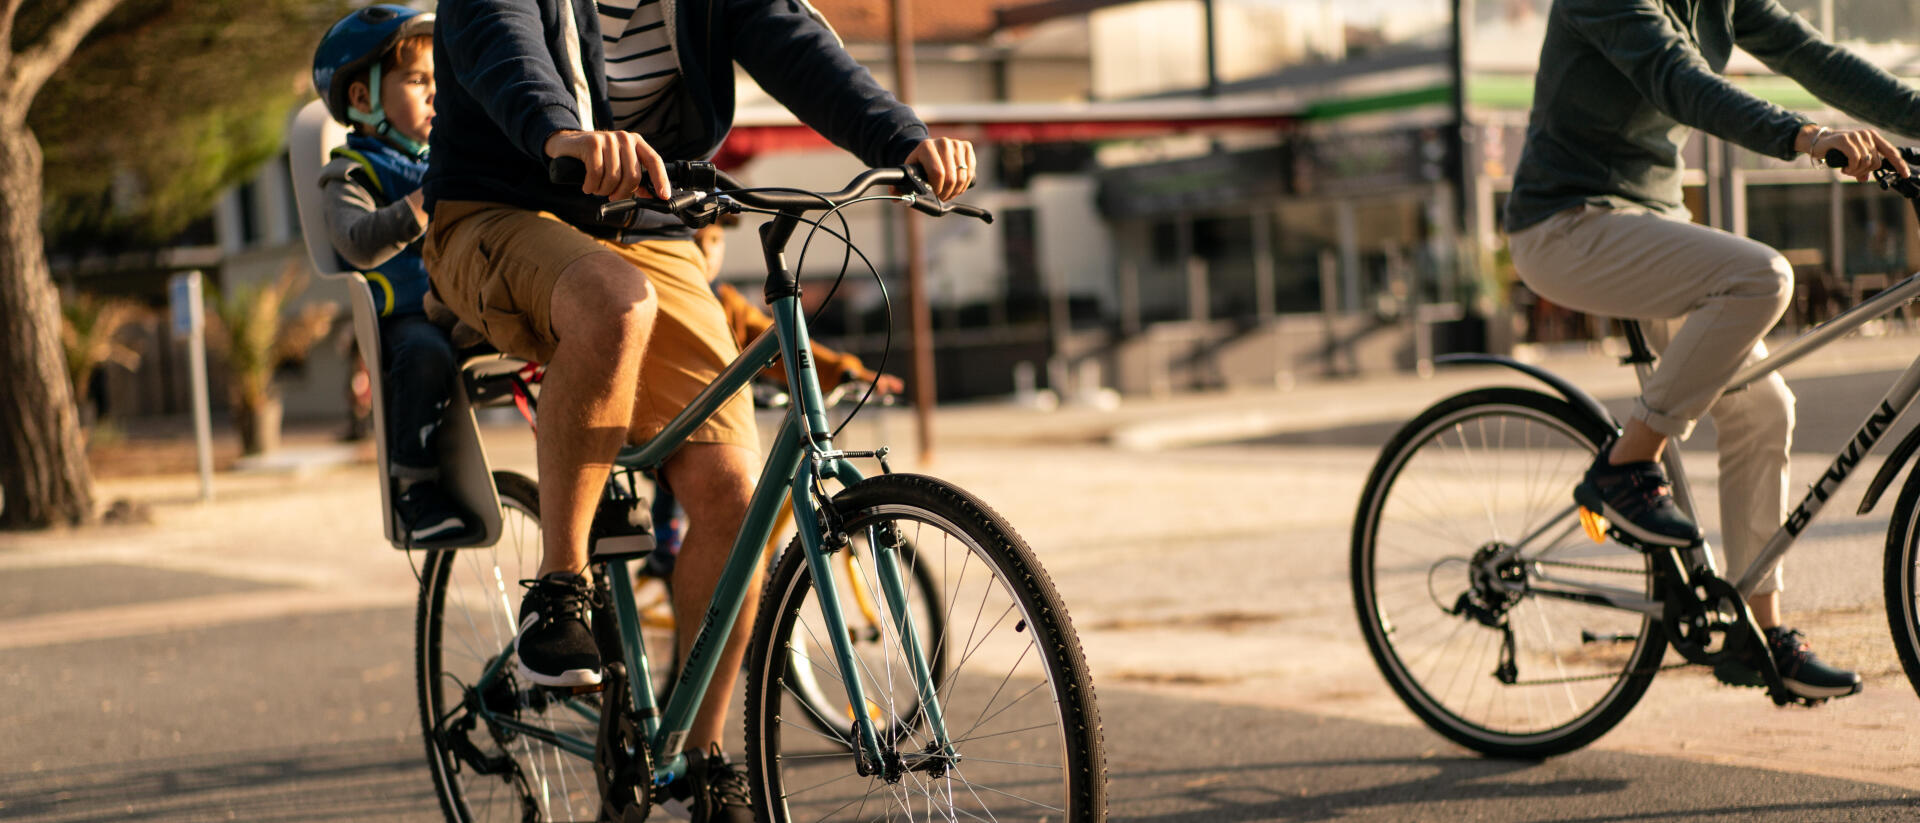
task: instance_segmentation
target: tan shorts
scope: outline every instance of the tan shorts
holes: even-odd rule
[[[560,273],[581,257],[608,250],[619,255],[647,277],[658,302],[656,320],[641,369],[632,436],[640,441],[656,435],[739,354],[723,312],[706,279],[702,254],[691,240],[663,240],[624,244],[587,235],[550,214],[484,201],[440,201],[432,216],[422,252],[437,296],[461,320],[479,331],[503,353],[538,362],[550,361],[559,340],[550,317],[551,298]],[[743,391],[724,404],[688,438],[688,442],[733,444],[759,451],[749,394]]]

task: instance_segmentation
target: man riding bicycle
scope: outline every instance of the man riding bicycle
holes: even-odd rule
[[[1737,369],[1766,355],[1762,337],[1781,317],[1793,294],[1793,270],[1779,253],[1757,242],[1690,222],[1682,200],[1681,148],[1693,127],[1781,160],[1838,152],[1846,158],[1845,173],[1864,181],[1886,158],[1904,176],[1909,170],[1893,146],[1871,129],[1827,128],[1752,95],[1720,76],[1735,44],[1839,109],[1893,131],[1920,135],[1920,93],[1823,37],[1775,0],[1557,0],[1549,16],[1528,135],[1505,216],[1515,266],[1528,287],[1556,303],[1595,314],[1644,320],[1661,357],[1620,437],[1597,459],[1576,490],[1576,499],[1646,545],[1687,547],[1701,540],[1701,530],[1674,502],[1659,460],[1670,437],[1686,438],[1701,414],[1712,414],[1719,432],[1721,521],[1730,569],[1745,568],[1784,519],[1794,398],[1777,372],[1734,393],[1722,393]],[[1777,565],[1749,601],[1787,687],[1805,698],[1836,697],[1858,692],[1859,676],[1821,663],[1797,632],[1782,626]],[[1758,675],[1736,665],[1715,670],[1727,682],[1759,686]]]
[[[647,211],[635,224],[602,224],[595,212],[609,198],[668,195],[664,161],[710,157],[732,125],[735,62],[806,123],[871,166],[919,164],[943,200],[961,194],[973,180],[974,150],[964,141],[929,139],[927,127],[847,54],[829,26],[802,0],[442,0],[435,32],[435,58],[441,72],[425,193],[432,220],[424,252],[435,290],[452,311],[505,353],[546,364],[537,455],[544,560],[523,601],[518,649],[520,676],[548,686],[599,683],[600,661],[586,620],[588,529],[612,461],[622,444],[650,439],[738,354],[687,226]],[[741,394],[704,424],[664,468],[690,519],[673,579],[682,649],[688,649],[747,506],[760,451],[748,396]],[[719,752],[727,704],[754,614],[748,607],[736,621],[688,739],[689,776],[669,793],[689,795],[695,820],[750,821],[743,776]],[[576,157],[586,167],[583,185],[550,184],[547,163],[557,157]]]

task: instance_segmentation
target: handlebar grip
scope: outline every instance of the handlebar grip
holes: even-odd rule
[[[1823,158],[1826,165],[1834,169],[1844,168],[1848,163],[1846,156],[1837,149],[1830,149]],[[1890,160],[1883,158],[1880,168],[1885,171],[1895,171],[1894,167]]]

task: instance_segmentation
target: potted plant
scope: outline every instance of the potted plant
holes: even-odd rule
[[[270,452],[278,447],[283,410],[280,395],[273,379],[281,368],[302,362],[313,346],[328,335],[339,307],[331,302],[311,303],[291,312],[288,305],[306,286],[307,277],[297,264],[290,264],[276,280],[214,291],[211,300],[215,322],[211,331],[213,345],[225,353],[229,379],[230,406],[242,443],[242,453],[249,455]]]
[[[136,369],[141,361],[140,353],[123,342],[124,332],[146,318],[149,312],[137,302],[121,298],[102,298],[89,294],[82,294],[63,303],[61,336],[72,393],[83,427],[90,432],[96,420],[95,408],[90,397],[91,377],[96,369],[105,363],[114,363],[130,370]]]

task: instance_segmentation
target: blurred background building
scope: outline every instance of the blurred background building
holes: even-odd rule
[[[1547,0],[947,0],[914,7],[916,106],[938,133],[976,140],[984,173],[970,199],[996,211],[998,222],[930,221],[926,228],[941,397],[955,399],[1011,394],[1021,371],[1070,398],[1104,386],[1128,395],[1289,385],[1292,381],[1410,368],[1439,353],[1592,338],[1599,324],[1536,299],[1513,281],[1497,219],[1524,137]],[[1799,280],[1791,325],[1820,319],[1916,269],[1916,225],[1897,201],[1803,164],[1782,163],[1698,134],[1687,147],[1687,200],[1696,220],[1747,235],[1787,252]],[[75,289],[162,295],[165,270],[200,267],[225,284],[268,279],[301,256],[284,155],[230,194],[176,246],[130,267],[102,257],[55,256],[56,280]],[[854,262],[814,332],[877,363],[891,340],[888,371],[908,371],[900,209],[874,206],[845,213],[880,282]],[[860,166],[803,128],[740,73],[741,119],[718,160],[753,184],[837,189]],[[1828,35],[1903,78],[1920,78],[1920,8],[1911,4],[1784,0]],[[178,358],[161,351],[136,373],[110,373],[100,394],[121,413],[164,414],[185,410]],[[820,0],[817,5],[857,57],[891,86],[887,0]],[[345,356],[328,350],[288,381],[287,416],[314,418],[344,413]],[[1831,125],[1849,120],[1739,53],[1727,71],[1744,88]],[[812,300],[827,295],[845,250],[825,234],[812,239],[802,270]],[[749,282],[760,277],[751,220],[733,232],[725,277]],[[343,299],[336,283],[316,282],[303,299]]]

